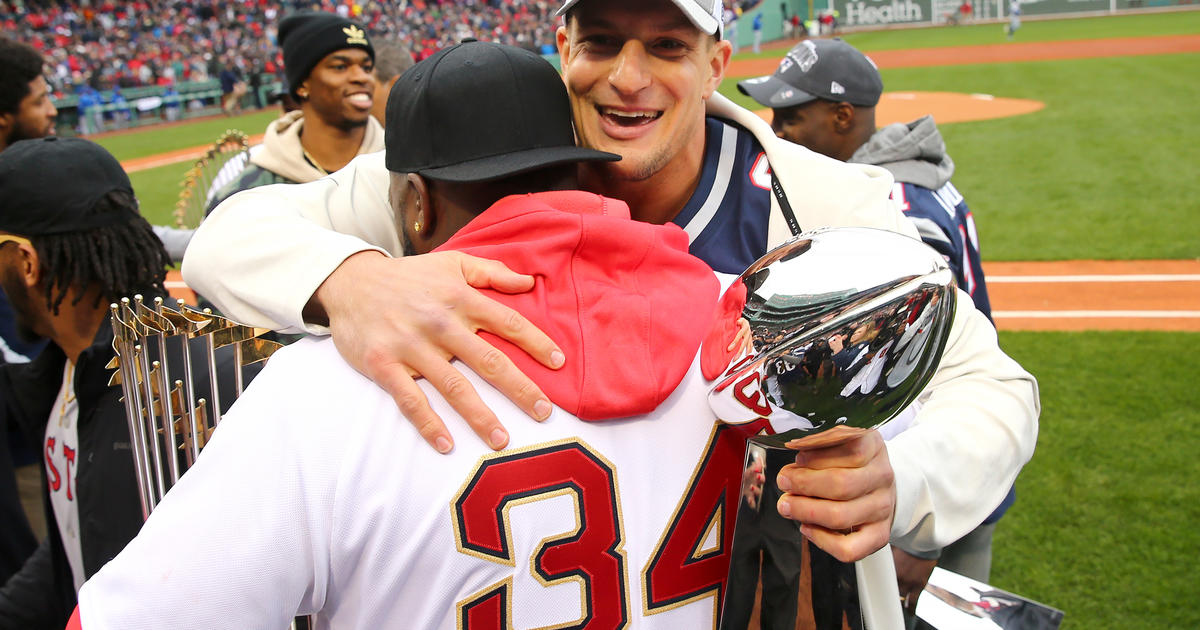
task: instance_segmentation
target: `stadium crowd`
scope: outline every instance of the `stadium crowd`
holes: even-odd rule
[[[88,3],[74,1],[31,3],[18,0],[0,0],[0,23],[6,36],[28,43],[44,53],[49,61],[48,80],[56,96],[72,93],[86,85],[98,90],[214,79],[228,69],[243,77],[283,72],[277,37],[277,23],[284,15],[302,9],[318,9],[350,17],[364,24],[371,35],[386,35],[389,40],[409,47],[417,61],[448,45],[468,37],[518,46],[541,53],[553,52],[556,2],[549,0],[408,0],[397,2],[349,0],[316,2],[253,0],[186,2],[178,0],[141,0],[117,3],[110,0]]]

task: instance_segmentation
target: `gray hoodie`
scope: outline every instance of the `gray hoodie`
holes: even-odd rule
[[[909,123],[895,123],[881,128],[862,146],[852,156],[848,162],[881,166],[891,172],[896,182],[911,183],[932,190],[937,190],[949,181],[954,171],[954,163],[946,153],[945,144],[931,115],[927,115]]]

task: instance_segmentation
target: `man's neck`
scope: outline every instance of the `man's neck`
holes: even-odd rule
[[[698,141],[680,151],[674,160],[648,178],[640,180],[620,179],[611,176],[612,170],[604,163],[585,163],[580,170],[580,182],[585,190],[624,201],[630,207],[631,217],[635,220],[656,224],[665,224],[673,220],[684,208],[695,192],[701,177],[705,152],[705,133],[698,134]]]
[[[365,137],[366,125],[345,129],[329,125],[314,114],[306,111],[300,134],[301,144],[309,159],[316,162],[316,166],[328,172],[334,172],[346,166],[358,153]]]
[[[60,305],[58,314],[50,316],[50,340],[58,346],[72,363],[77,363],[80,354],[94,343],[97,334],[109,312],[108,305],[102,300],[96,301],[97,294],[93,291],[87,292],[77,304],[72,304],[79,295],[75,290],[70,290]]]

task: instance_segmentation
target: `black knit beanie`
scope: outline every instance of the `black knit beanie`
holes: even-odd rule
[[[348,48],[363,48],[374,61],[374,48],[361,25],[332,13],[316,12],[301,12],[287,16],[281,21],[278,30],[278,41],[283,50],[285,73],[292,97],[298,98],[297,89],[308,76],[315,65],[327,55],[335,51]]]

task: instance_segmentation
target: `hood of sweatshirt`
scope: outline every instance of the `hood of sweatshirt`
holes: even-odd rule
[[[896,181],[915,184],[936,191],[950,180],[954,171],[954,163],[946,152],[945,144],[931,116],[927,115],[909,123],[895,123],[879,129],[869,140],[854,153],[849,162],[881,166],[891,172]]]
[[[254,164],[296,183],[306,183],[320,178],[325,175],[305,158],[300,136],[304,121],[303,112],[296,109],[273,121],[269,124],[262,143],[263,149],[250,157],[250,163]],[[384,134],[381,125],[372,117],[368,117],[365,134],[362,142],[356,155],[381,151],[384,147]]]
[[[479,215],[440,248],[500,261],[515,271],[535,276],[535,287],[529,292],[512,295],[484,290],[491,297],[517,310],[559,344],[567,359],[560,370],[546,369],[517,347],[493,335],[480,332],[535,381],[557,406],[585,420],[612,419],[651,412],[672,393],[692,364],[701,343],[715,319],[720,283],[706,264],[688,253],[687,233],[675,225],[654,225],[630,220],[628,205],[620,201],[574,190],[505,197]]]

